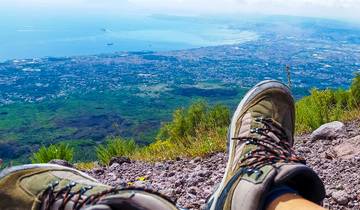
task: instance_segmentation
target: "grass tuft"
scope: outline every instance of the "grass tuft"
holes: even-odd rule
[[[38,151],[33,154],[31,158],[30,158],[32,163],[47,163],[52,160],[54,159],[58,159],[65,160],[69,162],[71,162],[73,158],[74,152],[73,148],[72,148],[67,144],[58,144],[56,145],[51,145],[48,147],[42,146]]]
[[[136,151],[138,146],[136,144],[134,140],[128,140],[117,137],[115,138],[111,138],[107,140],[106,141],[105,145],[100,145],[96,147],[96,154],[98,159],[100,163],[104,165],[108,165],[111,159],[111,158],[120,156],[129,157]]]

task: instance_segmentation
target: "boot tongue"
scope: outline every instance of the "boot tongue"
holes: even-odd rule
[[[297,191],[301,196],[313,202],[320,204],[325,197],[325,189],[323,183],[316,173],[310,168],[305,165],[299,164],[279,164],[278,171],[277,175],[275,177],[274,181],[274,185],[278,186],[281,185],[286,185]]]
[[[247,111],[241,119],[241,122],[240,129],[238,129],[237,137],[261,138],[260,137],[262,136],[256,133],[250,131],[252,131],[256,129],[261,129],[265,128],[264,124],[260,122],[259,122],[255,119],[266,118],[272,118],[274,112],[272,103],[268,100],[264,99],[258,103]]]
[[[245,137],[261,139],[265,137],[264,136],[252,131],[254,131],[257,129],[265,129],[267,128],[264,124],[260,119],[272,119],[272,123],[277,125],[277,127],[283,127],[286,131],[286,126],[285,128],[282,124],[283,119],[278,116],[276,118],[276,113],[279,111],[276,111],[271,99],[263,99],[258,103],[247,111],[241,120],[241,126],[237,135],[239,137]],[[280,141],[279,137],[274,133],[270,131],[268,134],[276,141]],[[278,133],[283,133],[280,130],[272,126],[272,128]],[[285,133],[290,139],[289,133]]]

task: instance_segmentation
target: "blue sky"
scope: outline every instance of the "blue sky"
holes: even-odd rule
[[[40,11],[48,12],[63,13],[77,11],[87,13],[112,14],[122,14],[126,13],[141,14],[200,15],[221,15],[264,14],[287,15],[318,17],[341,19],[356,20],[360,20],[360,0],[0,0],[2,9],[10,13],[27,13],[32,12],[36,13]]]

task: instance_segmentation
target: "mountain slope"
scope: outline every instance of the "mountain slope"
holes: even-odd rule
[[[192,209],[201,209],[205,203],[207,198],[221,180],[226,164],[226,154],[222,153],[216,153],[205,158],[185,159],[178,158],[176,161],[170,161],[151,163],[137,161],[133,161],[122,163],[113,163],[110,167],[96,168],[87,172],[102,182],[115,186],[121,184],[125,184],[150,188],[158,191],[168,196],[175,201],[179,206]],[[345,209],[360,209],[359,205],[360,199],[360,158],[358,148],[354,146],[352,151],[343,152],[347,145],[360,137],[360,129],[359,131],[360,120],[346,123],[346,135],[340,138],[332,140],[324,140],[310,141],[310,135],[308,134],[296,137],[296,141],[295,148],[297,153],[305,157],[309,166],[313,168],[319,175],[326,185],[327,194],[323,205],[327,208],[336,210]]]

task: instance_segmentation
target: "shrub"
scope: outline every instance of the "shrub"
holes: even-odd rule
[[[108,165],[112,157],[117,157],[121,156],[128,157],[132,155],[135,151],[137,148],[137,146],[134,140],[128,140],[118,137],[114,138],[111,138],[106,141],[106,145],[100,145],[96,147],[96,153],[97,157],[101,164]]]
[[[333,117],[333,112],[336,108],[336,104],[337,104],[336,100],[334,96],[334,90],[321,90],[313,89],[310,96],[305,97],[297,102],[296,107],[296,123],[298,132],[310,131],[315,129],[326,122],[329,122]]]
[[[131,158],[139,160],[152,161],[160,161],[165,160],[174,159],[178,157],[192,157],[205,156],[212,153],[218,152],[222,152],[226,150],[226,138],[227,128],[218,128],[205,134],[199,135],[192,138],[192,143],[186,146],[182,144],[177,144],[176,142],[172,142],[168,140],[158,140],[151,144],[147,146],[141,148],[134,153]]]
[[[226,138],[227,128],[230,122],[230,110],[225,106],[221,105],[217,105],[210,107],[205,101],[199,100],[190,105],[188,109],[178,109],[174,112],[172,121],[163,125],[159,131],[156,141],[148,146],[139,149],[132,157],[136,159],[147,160],[160,160],[173,159],[177,157],[184,156],[190,157],[197,156],[203,156],[213,152],[225,151],[226,145]]]
[[[303,98],[299,100],[296,104],[296,129],[298,133],[308,132],[313,130],[317,128],[321,125],[328,122],[336,120],[350,120],[358,117],[358,109],[360,101],[360,74],[357,74],[353,81],[349,90],[345,90],[341,89],[333,90],[330,89],[322,90],[313,89],[310,95]]]
[[[354,78],[351,85],[350,90],[351,96],[352,98],[351,103],[352,107],[357,108],[360,103],[360,73],[357,73]]]
[[[201,135],[200,133],[204,133],[215,129],[223,127],[227,127],[230,122],[230,118],[229,117],[230,113],[228,108],[222,105],[217,105],[210,107],[205,101],[199,100],[190,105],[187,110],[182,109],[178,109],[174,112],[172,121],[163,125],[160,129],[156,139],[163,140],[168,140],[174,143],[179,144],[186,146],[192,143],[192,138]]]
[[[42,146],[38,151],[33,154],[31,158],[30,158],[32,163],[46,163],[54,159],[58,159],[65,160],[69,162],[72,161],[74,153],[74,149],[72,148],[67,144],[59,144],[57,145],[51,145],[48,147]]]

